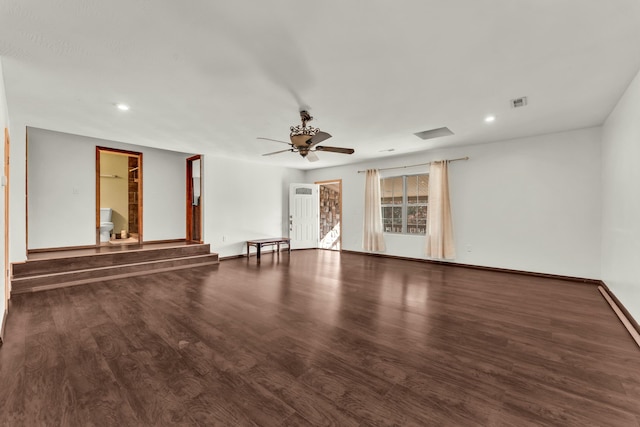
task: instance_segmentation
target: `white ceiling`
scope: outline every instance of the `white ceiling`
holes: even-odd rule
[[[185,152],[211,154],[304,169],[328,166],[455,145],[479,143],[598,125],[602,123],[640,67],[640,1],[634,0],[364,0],[311,2],[296,0],[255,1],[169,0],[0,0],[0,46],[10,117],[12,123]],[[310,124],[334,135],[324,145],[355,148],[356,154],[317,153],[322,160],[311,164],[292,152],[264,158],[260,154],[287,148],[279,143],[256,140],[260,136],[288,141],[289,126],[299,124],[299,107],[308,107],[315,120]],[[448,126],[456,135],[425,141],[415,137],[414,132]],[[529,106],[511,110],[509,100],[527,95]],[[126,114],[114,108],[119,101],[132,105]],[[498,118],[492,125],[482,121],[488,113]]]

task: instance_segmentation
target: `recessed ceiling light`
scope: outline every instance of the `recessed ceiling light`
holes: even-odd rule
[[[491,115],[486,117],[485,117],[484,121],[488,123],[494,122],[496,118],[495,116]]]
[[[117,108],[122,111],[128,111],[130,109],[129,105],[121,103],[120,103],[116,105]]]

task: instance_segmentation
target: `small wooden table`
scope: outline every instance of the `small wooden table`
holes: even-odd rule
[[[261,248],[264,246],[277,245],[277,252],[280,252],[280,244],[287,244],[289,254],[291,250],[290,240],[292,239],[285,237],[276,237],[278,238],[273,238],[250,240],[247,241],[247,257],[251,256],[250,255],[250,247],[255,245],[257,252],[257,260],[260,260],[261,254]]]

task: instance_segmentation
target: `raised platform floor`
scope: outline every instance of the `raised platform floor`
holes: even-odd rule
[[[219,263],[218,255],[210,252],[210,245],[184,242],[169,242],[134,245],[119,245],[90,248],[46,251],[29,254],[26,262],[12,264],[12,294],[32,292],[107,280],[201,266],[213,266]]]

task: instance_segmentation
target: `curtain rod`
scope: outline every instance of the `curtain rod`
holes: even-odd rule
[[[396,167],[385,168],[377,169],[380,171],[396,169],[401,169],[415,167],[420,166],[429,165],[434,162],[429,162],[427,163],[426,163],[411,165]],[[455,159],[445,160],[443,161],[451,162],[463,160],[469,160],[468,156],[464,157],[458,158]],[[359,173],[364,173],[367,171],[365,170],[360,170],[356,172]]]

